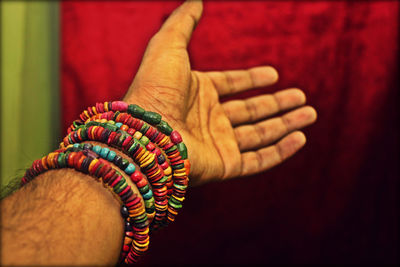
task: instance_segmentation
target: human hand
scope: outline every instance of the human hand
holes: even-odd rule
[[[188,148],[189,159],[192,166],[190,176],[192,186],[214,180],[220,180],[259,173],[279,164],[297,152],[307,142],[304,134],[298,130],[314,122],[317,116],[315,110],[309,106],[303,106],[306,100],[303,92],[298,89],[288,89],[269,94],[252,97],[244,100],[234,100],[221,103],[220,97],[259,87],[271,85],[277,81],[278,75],[274,68],[267,66],[257,67],[246,70],[239,70],[215,72],[199,72],[191,69],[187,47],[193,31],[201,16],[202,1],[187,1],[175,10],[150,41],[137,74],[124,99],[127,103],[135,103],[148,110],[160,113],[167,122],[182,135],[184,141]],[[274,115],[288,110],[292,110],[278,117],[270,118]]]

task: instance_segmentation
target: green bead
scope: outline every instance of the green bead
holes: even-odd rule
[[[124,178],[122,178],[113,188],[114,192],[115,192],[125,183],[126,185],[126,182]]]
[[[136,147],[139,145],[137,141],[135,139],[134,142],[128,150],[129,155],[132,155],[133,153],[134,150],[135,152]]]
[[[157,126],[157,128],[160,132],[169,136],[173,130],[167,122],[163,121],[161,121]]]
[[[177,143],[177,148],[180,153],[180,156],[181,154],[182,159],[186,159],[188,158],[188,154],[186,145],[182,142],[178,144]]]
[[[144,109],[135,104],[132,104],[128,105],[128,113],[132,115],[133,117],[137,118],[142,119],[143,115],[144,115],[145,111]]]
[[[146,208],[146,212],[147,214],[151,214],[155,211],[155,207],[154,206],[152,207]]]
[[[150,189],[149,185],[148,184],[140,188],[138,188],[141,194],[143,194],[147,193]]]
[[[125,180],[124,181],[121,185],[120,183],[122,180],[114,187],[114,192],[118,194],[119,193],[123,191],[127,186],[127,184]]]
[[[177,202],[173,197],[170,197],[168,203],[169,205],[176,209],[178,209],[182,208],[182,204]]]
[[[133,218],[135,223],[142,223],[148,220],[147,214],[145,211],[144,213],[138,216],[134,217]]]
[[[92,126],[97,126],[98,124],[98,122],[94,121],[90,121],[86,123],[86,127],[88,128]]]
[[[165,153],[169,154],[171,152],[177,149],[177,147],[178,146],[174,145],[173,146],[166,150]]]
[[[139,131],[140,132],[144,135],[147,131],[149,128],[151,126],[146,123],[144,123],[144,124]]]
[[[163,176],[159,181],[156,182],[159,183],[163,183],[167,181],[168,177],[167,176]]]
[[[143,120],[153,125],[156,125],[160,123],[161,121],[162,116],[160,114],[150,111],[146,111],[143,116]]]
[[[146,209],[149,209],[154,208],[155,201],[154,197],[151,198],[145,201],[145,205]]]
[[[109,130],[114,132],[118,130],[118,127],[112,124],[106,123],[104,128],[108,129]]]
[[[145,147],[150,141],[144,134],[141,138],[140,138],[139,142],[140,140],[141,142]]]
[[[66,166],[65,159],[65,155],[64,153],[60,153],[58,156],[57,161],[59,169],[60,168],[64,168]]]
[[[82,140],[87,140],[88,138],[87,132],[87,128],[82,128],[82,130],[80,132],[80,136]]]
[[[116,111],[114,114],[113,120],[115,121],[118,116],[120,113],[120,111]]]
[[[184,164],[183,163],[181,164],[175,165],[171,165],[171,168],[174,170],[184,168]]]
[[[73,126],[76,128],[82,125],[79,123],[77,122],[79,121],[73,121]]]
[[[174,183],[173,182],[173,187],[174,187],[180,190],[186,190],[187,189],[187,185],[181,185]]]

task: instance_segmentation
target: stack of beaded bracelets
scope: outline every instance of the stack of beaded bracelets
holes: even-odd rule
[[[60,149],[34,162],[23,178],[21,184],[24,185],[40,174],[50,169],[65,168],[71,168],[92,176],[99,180],[118,197],[121,203],[121,214],[125,221],[125,233],[119,262],[129,264],[136,262],[141,255],[149,248],[149,233],[174,221],[177,214],[182,205],[188,184],[188,177],[190,169],[188,158],[187,149],[179,133],[171,128],[167,122],[163,121],[161,115],[154,112],[146,111],[137,105],[127,103],[120,101],[97,103],[80,114],[80,119],[74,121],[68,129],[68,134],[60,145]],[[125,176],[133,182],[138,189],[141,196],[137,195],[128,184]],[[127,158],[117,155],[114,149],[120,150]],[[92,142],[107,144],[110,148],[95,144]]]

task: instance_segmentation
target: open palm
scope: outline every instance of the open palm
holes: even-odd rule
[[[159,112],[172,127],[180,132],[187,146],[192,167],[190,176],[192,185],[199,184],[212,180],[218,180],[253,174],[266,170],[278,164],[298,151],[305,143],[305,135],[298,130],[316,121],[316,112],[311,106],[305,106],[305,95],[300,89],[286,89],[271,95],[263,95],[241,100],[234,100],[221,103],[220,97],[259,87],[271,85],[277,81],[279,75],[271,66],[257,67],[246,70],[238,70],[218,72],[200,72],[191,70],[187,48],[192,32],[201,16],[202,10],[202,1],[187,1],[174,11],[158,32],[150,41],[137,74],[124,99],[128,103],[136,103],[149,110]],[[270,117],[285,110],[292,110],[279,117]]]

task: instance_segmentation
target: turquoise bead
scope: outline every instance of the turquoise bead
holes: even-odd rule
[[[116,153],[114,151],[110,150],[108,156],[107,155],[107,160],[111,162],[113,161],[116,155]]]
[[[97,145],[92,148],[92,149],[96,154],[100,154],[100,152],[102,148],[103,147]]]
[[[144,198],[142,199],[147,200],[153,197],[153,194],[151,190],[150,189],[149,191],[141,196]]]
[[[118,128],[122,128],[121,127],[123,124],[119,122],[114,124],[116,125],[114,126],[117,126]]]
[[[102,149],[100,153],[100,156],[105,159],[106,159],[110,151],[110,149],[105,147],[103,148]]]
[[[135,168],[134,164],[130,163],[129,164],[124,171],[129,175],[130,175],[134,172],[136,168]]]
[[[80,148],[80,143],[76,143],[72,146],[75,148]]]
[[[143,120],[153,125],[156,125],[160,123],[161,121],[162,116],[160,114],[153,112],[149,111],[146,111],[143,116]]]

